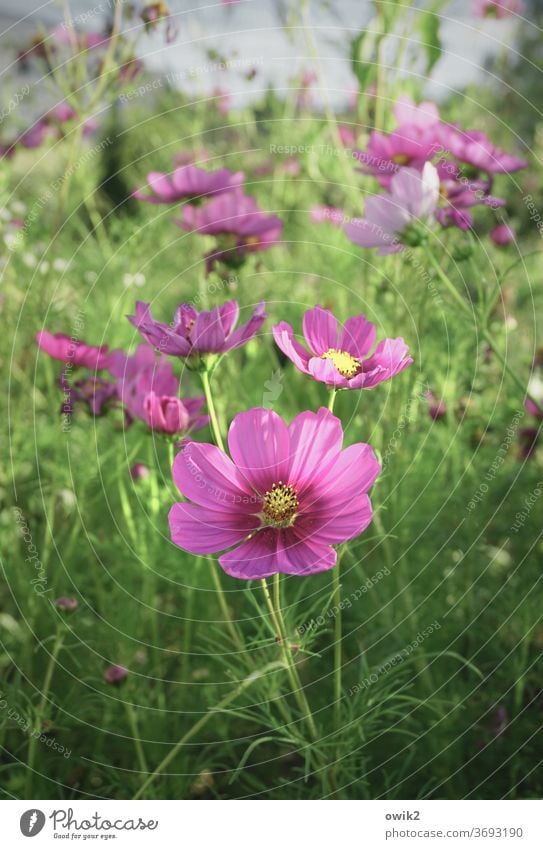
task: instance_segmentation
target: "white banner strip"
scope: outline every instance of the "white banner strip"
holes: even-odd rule
[[[541,849],[543,842],[541,825],[543,803],[539,801],[283,801],[171,801],[34,801],[1,801],[2,845],[9,849],[22,846],[46,847],[70,844],[157,847],[168,849],[172,847],[219,847],[225,849],[300,849],[319,846],[373,849],[404,847],[436,849],[450,847]]]

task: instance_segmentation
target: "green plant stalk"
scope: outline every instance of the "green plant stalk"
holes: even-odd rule
[[[36,749],[39,735],[41,731],[42,722],[54,671],[58,657],[62,647],[64,636],[62,626],[57,626],[53,647],[46,670],[41,696],[36,715],[36,726],[29,741],[27,763],[27,768],[26,789],[25,794],[27,799],[32,799],[33,770],[35,761]]]
[[[337,393],[337,391],[336,387],[332,387],[332,389],[330,390],[328,406],[328,410],[332,413],[333,413],[335,401]]]
[[[261,578],[261,585],[266,603],[273,623],[276,630],[292,690],[301,711],[304,716],[313,742],[319,738],[313,716],[306,697],[287,639],[286,629],[278,600],[280,596],[280,576],[277,572],[273,577],[276,605],[272,600],[266,580]]]
[[[148,777],[133,797],[134,801],[141,798],[147,789],[172,761],[186,743],[190,741],[209,721],[215,714],[228,706],[252,684],[267,674],[284,667],[283,662],[275,661],[250,674],[235,689],[207,711],[205,715],[199,720],[186,732],[154,771]]]
[[[523,399],[527,397],[535,404],[539,407],[539,402],[534,398],[530,394],[525,386],[509,364],[487,328],[483,326],[481,330],[482,335],[500,361],[504,368],[512,379],[521,392]],[[457,304],[461,307],[461,309],[471,317],[472,313],[469,307],[457,290],[448,276],[442,269],[437,260],[430,250],[428,253],[431,263]]]
[[[223,451],[225,450],[223,440],[221,435],[220,428],[211,389],[209,378],[209,373],[207,369],[200,372],[200,375],[203,389],[210,418],[211,428],[216,445]]]
[[[139,733],[136,716],[131,703],[127,701],[124,702],[133,739],[136,755],[140,769],[144,773],[148,775],[149,771]]]

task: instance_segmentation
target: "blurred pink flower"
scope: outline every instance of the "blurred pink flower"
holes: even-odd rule
[[[150,172],[147,177],[147,181],[151,190],[150,194],[140,190],[133,191],[133,196],[139,199],[153,204],[168,203],[173,203],[184,200],[190,200],[194,202],[207,196],[217,195],[241,186],[245,177],[243,172],[233,172],[226,168],[209,172],[194,165],[188,164],[184,166],[175,168],[171,175],[161,172]]]
[[[75,338],[61,333],[53,334],[45,330],[36,334],[35,339],[40,349],[54,359],[77,366],[82,366],[92,370],[107,369],[110,361],[110,353],[107,346],[93,346]]]
[[[345,233],[352,242],[366,248],[378,247],[381,255],[400,251],[405,244],[416,246],[424,240],[429,225],[433,219],[439,199],[440,183],[437,170],[430,162],[426,162],[421,172],[413,168],[402,168],[391,180],[389,193],[368,198],[365,203],[365,219],[354,219],[345,225]]]
[[[513,229],[506,223],[499,224],[491,231],[490,236],[495,245],[502,247],[508,246],[510,244],[515,240],[515,234]]]
[[[463,130],[453,125],[439,124],[439,140],[442,147],[442,152],[453,156],[461,162],[490,174],[501,173],[511,173],[527,167],[527,161],[511,155],[494,145],[484,132],[473,130]]]
[[[524,9],[524,3],[520,0],[473,0],[473,14],[478,17],[494,17],[498,19],[502,19],[514,14],[519,15],[523,13]]]
[[[358,536],[372,521],[372,508],[367,494],[381,469],[370,446],[361,442],[342,449],[343,432],[340,420],[322,407],[317,413],[305,412],[297,416],[289,427],[274,411],[258,408],[237,414],[229,430],[228,443],[231,457],[212,444],[190,443],[175,458],[172,478],[189,503],[175,503],[169,512],[171,540],[181,548],[195,554],[210,554],[230,549],[219,558],[219,564],[228,575],[245,580],[256,580],[281,572],[300,576],[313,574],[334,567],[337,557],[333,546]]]

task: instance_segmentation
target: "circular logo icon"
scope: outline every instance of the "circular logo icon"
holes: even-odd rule
[[[20,828],[23,835],[29,837],[35,836],[41,832],[45,824],[45,816],[43,812],[37,809],[30,809],[23,813],[20,819]]]

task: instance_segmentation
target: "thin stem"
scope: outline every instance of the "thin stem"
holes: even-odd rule
[[[142,744],[140,739],[136,716],[131,703],[129,702],[124,702],[130,726],[137,758],[140,769],[143,773],[148,774],[149,772]]]
[[[336,731],[339,731],[340,725],[340,713],[342,686],[342,622],[341,599],[340,564],[339,556],[336,567],[332,569],[334,596],[334,606],[336,609],[334,627],[334,726]]]
[[[312,739],[317,741],[318,737],[316,726],[295,664],[288,644],[286,630],[280,606],[273,603],[266,580],[262,579],[261,584],[267,606],[279,639],[280,646],[294,696],[306,720]],[[279,573],[275,573],[274,578],[274,595],[277,601],[280,596]]]
[[[484,326],[481,331],[484,338],[500,361],[504,368],[522,393],[523,398],[528,398],[539,407],[539,402],[529,393],[527,389],[513,369],[509,364],[494,340],[488,329]],[[458,292],[450,279],[442,269],[437,260],[430,251],[429,256],[432,264],[444,284],[459,306],[470,316],[472,316],[472,312],[467,304]]]
[[[244,651],[244,644],[239,632],[232,619],[221,583],[219,569],[215,561],[210,557],[207,558],[211,566],[211,570],[213,581],[217,594],[222,615],[228,629],[236,646],[239,651]]]
[[[237,687],[214,706],[186,732],[159,765],[141,786],[132,799],[136,800],[141,798],[147,789],[166,768],[176,756],[184,745],[192,739],[209,721],[214,716],[230,704],[248,687],[267,674],[284,667],[284,663],[275,661],[252,673],[243,680]]]
[[[333,413],[337,391],[336,387],[332,387],[332,389],[330,390],[328,406],[328,410]]]
[[[54,671],[56,664],[63,642],[63,629],[58,625],[53,647],[46,670],[41,696],[36,715],[35,727],[32,731],[28,747],[26,793],[26,799],[32,799],[32,782],[37,742],[41,732],[43,716]]]
[[[223,451],[225,450],[220,430],[217,414],[212,395],[208,371],[206,369],[200,373],[202,385],[210,418],[210,422],[214,440],[217,446]]]

